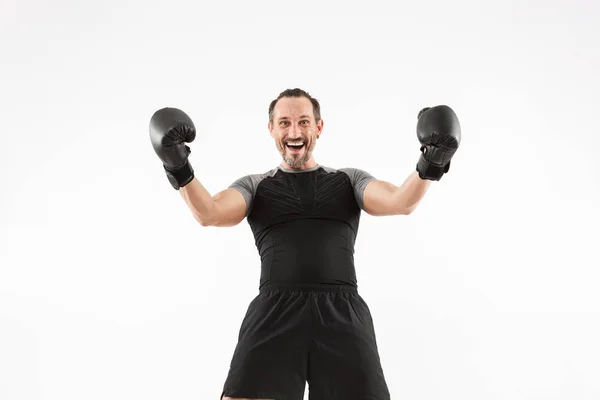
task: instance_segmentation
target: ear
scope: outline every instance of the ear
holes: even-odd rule
[[[322,133],[323,129],[324,123],[323,119],[320,119],[317,125],[317,139],[319,138]]]
[[[273,129],[273,125],[270,121],[268,124],[268,129],[272,138],[274,138]]]

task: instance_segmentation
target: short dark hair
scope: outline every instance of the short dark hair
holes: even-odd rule
[[[269,107],[269,122],[273,123],[273,117],[274,109],[277,103],[281,98],[288,97],[304,97],[310,100],[312,104],[315,121],[319,122],[321,118],[320,104],[318,100],[314,98],[307,92],[303,90],[298,88],[292,89],[287,89],[279,94],[279,95],[276,99],[272,101]]]

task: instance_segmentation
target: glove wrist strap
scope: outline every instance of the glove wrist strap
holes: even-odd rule
[[[176,191],[188,184],[193,180],[194,176],[194,171],[190,163],[187,160],[182,167],[175,169],[167,167],[163,165],[168,179],[171,184]]]
[[[420,178],[423,179],[435,181],[439,181],[445,173],[449,172],[450,162],[443,166],[434,164],[426,160],[422,153],[416,166],[416,170],[418,173]]]

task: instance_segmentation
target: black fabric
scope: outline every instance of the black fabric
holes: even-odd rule
[[[228,376],[224,386],[223,395],[229,397],[287,400],[303,400],[306,382],[308,382],[310,400],[389,400],[390,396],[380,363],[372,318],[367,305],[353,286],[333,285],[311,285],[300,287],[293,285],[266,285],[250,304],[239,332],[239,340],[232,359]]]
[[[280,170],[260,182],[256,190],[252,208],[247,218],[255,238],[257,248],[261,258],[261,269],[260,286],[276,283],[357,285],[354,262],[354,246],[358,230],[361,210],[356,200],[352,183],[348,175],[343,172],[329,172],[321,168],[313,171],[298,173],[287,173]]]

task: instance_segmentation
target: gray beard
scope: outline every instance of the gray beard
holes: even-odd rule
[[[284,161],[292,168],[300,168],[306,164],[310,158],[311,152],[314,147],[314,145],[309,149],[300,157],[294,157],[288,156],[285,145],[282,148],[278,143],[276,147],[277,147]]]
[[[305,152],[302,156],[298,158],[288,157],[285,155],[283,155],[283,159],[290,167],[295,168],[300,168],[305,165],[310,157],[309,153]]]

